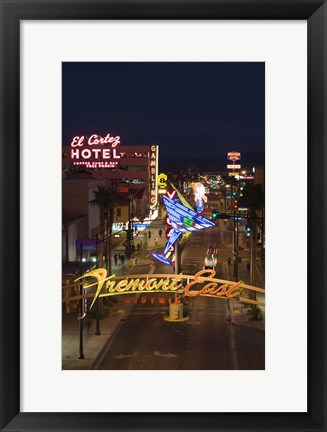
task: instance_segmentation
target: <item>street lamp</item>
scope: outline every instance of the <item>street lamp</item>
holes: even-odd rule
[[[80,308],[79,315],[79,354],[78,358],[80,359],[84,359],[85,358],[83,350],[83,303],[84,299],[81,297],[80,301],[79,304],[79,310]],[[83,246],[81,242],[80,244],[80,267],[81,277],[83,274],[82,258],[83,252]],[[81,295],[79,296],[83,296],[83,284],[81,284],[79,294]]]
[[[132,193],[129,193],[128,198],[128,223],[127,238],[126,251],[126,255],[127,259],[130,259],[131,257],[131,240],[132,232],[131,209],[132,201],[133,197]]]
[[[97,297],[95,306],[96,308],[96,326],[95,335],[101,335],[100,331],[99,316],[99,298]],[[96,235],[96,268],[98,268],[98,232]]]
[[[101,335],[100,330],[100,317],[99,304],[99,300],[98,296],[95,303],[96,311],[96,326],[95,335]],[[99,240],[98,235],[98,233],[96,233],[95,245],[96,249],[96,268],[98,268],[98,245],[106,240],[116,234],[112,234],[101,240]]]

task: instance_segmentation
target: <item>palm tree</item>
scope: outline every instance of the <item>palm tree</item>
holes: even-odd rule
[[[114,214],[118,199],[120,198],[119,194],[113,189],[99,184],[94,192],[94,199],[89,203],[93,206],[98,206],[100,214],[99,217],[100,237],[99,250],[99,267],[103,267],[103,258],[105,252],[106,258],[106,265],[109,276],[111,273],[111,246],[112,226],[114,218]]]

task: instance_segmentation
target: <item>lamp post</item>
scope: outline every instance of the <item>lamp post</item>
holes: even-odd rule
[[[128,199],[128,223],[127,236],[126,251],[127,259],[131,258],[132,247],[133,237],[133,224],[134,212],[132,208],[133,204],[133,200],[136,196],[139,191],[136,191],[133,195],[132,192],[129,192]]]
[[[131,234],[132,236],[131,227],[131,211],[132,195],[133,194],[129,193],[128,200],[128,221],[127,240],[126,255],[127,259],[130,259],[131,257]]]
[[[80,300],[79,305],[79,316],[80,314],[79,321],[79,354],[78,358],[80,359],[84,359],[83,344],[83,318],[82,320],[83,314],[83,296]],[[80,269],[81,277],[83,274],[82,261],[83,247],[82,243],[80,243],[80,262],[81,264]],[[83,284],[81,284],[79,293],[81,297],[83,294]]]
[[[96,314],[96,324],[95,335],[101,335],[100,328],[100,319],[99,302],[99,298],[97,298],[95,302]],[[99,241],[98,234],[97,232],[95,241],[96,253],[96,268],[98,268],[98,246],[100,243],[105,241],[114,234],[105,238]]]
[[[256,239],[255,230],[256,224],[256,220],[254,217],[250,219],[251,232],[250,237],[250,285],[254,286],[255,284],[255,253]],[[253,318],[256,319],[257,315],[257,308],[255,304],[253,304],[252,307]],[[254,291],[250,291],[250,296],[252,300],[256,300],[256,292]]]
[[[95,335],[101,335],[100,331],[99,316],[99,298],[97,297],[95,305],[96,307],[96,326]],[[98,268],[98,232],[96,235],[96,268]]]

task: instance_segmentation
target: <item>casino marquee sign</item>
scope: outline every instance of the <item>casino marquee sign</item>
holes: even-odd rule
[[[82,296],[76,296],[64,299],[63,301],[77,300],[81,298],[93,298],[90,307],[91,309],[97,298],[119,295],[134,294],[177,293],[183,294],[188,297],[193,297],[204,296],[218,299],[235,300],[246,303],[255,304],[261,306],[265,306],[264,302],[251,299],[251,292],[259,293],[264,296],[265,291],[264,289],[245,284],[241,281],[237,282],[223,280],[215,278],[215,271],[207,269],[200,271],[194,275],[174,274],[151,274],[120,276],[112,275],[108,277],[106,269],[95,269],[76,279],[75,282],[82,282],[84,293]],[[89,291],[92,287],[92,293]]]

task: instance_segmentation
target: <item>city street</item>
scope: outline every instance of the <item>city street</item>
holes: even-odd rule
[[[216,244],[218,248],[218,264],[216,268],[216,277],[228,280],[234,280],[233,273],[234,273],[233,256],[232,252],[233,248],[233,232],[228,230],[223,220],[217,220],[217,226],[209,229],[195,232],[192,234],[185,244],[182,255],[182,269],[184,274],[194,274],[203,268],[206,252],[209,246]],[[239,278],[246,283],[250,282],[246,264],[249,263],[249,249],[244,241],[244,249],[239,250],[239,256],[242,260],[239,264]],[[259,257],[257,257],[255,265],[255,276],[256,286],[264,288],[264,268]],[[231,258],[232,263],[228,264],[228,258]],[[240,233],[240,239],[242,236],[245,233]]]
[[[234,73],[234,64],[207,64],[199,92],[190,97],[189,84],[185,84],[191,68],[183,64],[134,64],[137,82],[143,83],[143,90],[126,77],[125,65],[119,63],[97,67],[96,78],[93,67],[87,75],[101,81],[107,89],[107,76],[112,76],[120,86],[111,88],[110,97],[121,86],[119,93],[125,99],[124,108],[105,103],[104,112],[110,113],[108,119],[85,125],[71,116],[75,109],[70,102],[79,96],[74,65],[65,65],[64,119],[62,147],[62,196],[63,332],[62,347],[63,369],[143,370],[261,370],[265,368],[265,168],[264,140],[265,76],[264,63],[255,65],[237,64],[238,75],[241,69],[247,78],[244,86]],[[162,119],[170,118],[177,127],[175,120],[187,114],[172,136],[162,135],[162,125],[158,124],[157,109]],[[203,90],[204,86],[218,96],[211,107]],[[218,75],[231,84],[228,90],[217,82]],[[76,276],[82,276],[86,298],[82,300],[83,286],[76,283]],[[229,125],[225,131],[217,122],[216,111],[220,113],[220,120]],[[201,101],[201,115],[194,110],[194,100]],[[178,95],[178,101],[177,116],[170,103]],[[225,109],[233,100],[239,103],[237,110]],[[202,139],[207,124],[211,125],[209,139]],[[181,79],[177,92],[175,78],[177,69]],[[128,128],[115,120],[118,112]],[[158,74],[164,77],[165,85],[154,79]],[[250,123],[257,132],[246,134]],[[158,92],[163,102],[150,98]],[[89,110],[88,106],[81,109],[80,118]],[[134,126],[139,120],[142,127],[136,130]],[[198,79],[199,70],[194,70],[194,79]],[[249,110],[249,97],[253,104],[253,110]],[[193,277],[205,269],[205,275]],[[147,118],[152,118],[150,131]],[[235,136],[236,126],[241,133]],[[131,97],[136,89],[137,98]],[[93,118],[93,108],[88,115]]]
[[[104,354],[95,365],[95,368],[112,370],[125,369],[155,370],[166,369],[207,370],[249,369],[265,369],[265,342],[264,331],[260,329],[240,326],[236,326],[228,321],[227,301],[223,299],[201,298],[193,298],[187,307],[190,313],[190,319],[185,322],[170,323],[163,320],[164,315],[168,309],[168,298],[173,295],[165,294],[165,304],[159,304],[158,293],[151,304],[149,295],[145,304],[141,303],[139,298],[126,319],[122,320],[114,338],[110,340]],[[208,245],[216,242],[219,249],[219,260],[217,268],[218,277],[226,278],[232,277],[232,266],[227,265],[227,257],[231,255],[231,232],[224,230],[220,233],[217,226],[210,229],[192,233],[184,246],[182,254],[182,268],[184,274],[193,274],[201,269]],[[172,273],[172,268],[153,260],[152,269],[154,273]],[[129,270],[133,274],[140,274],[147,271],[148,266],[138,266]],[[153,234],[160,226],[161,222],[157,220],[151,227]],[[143,251],[140,255],[146,256],[148,251]]]
[[[150,370],[169,369],[208,370],[246,369],[264,369],[264,332],[259,329],[235,326],[226,320],[226,301],[219,299],[197,298],[192,300],[190,309],[191,315],[187,322],[179,323],[171,323],[163,321],[163,316],[168,307],[157,303],[153,305],[148,302],[144,305],[139,303],[135,304],[126,321],[122,321],[119,331],[116,335],[114,340],[109,342],[109,347],[102,359],[98,364],[97,369],[144,369]]]

